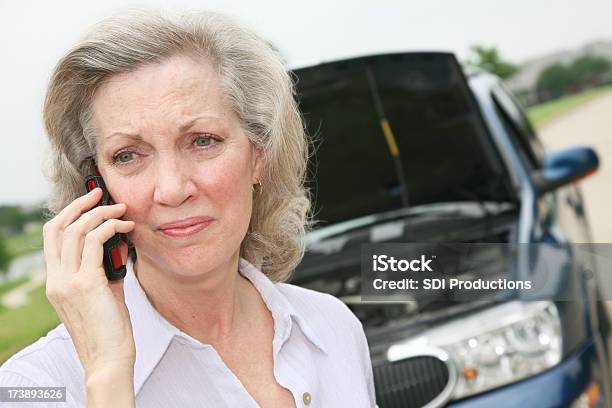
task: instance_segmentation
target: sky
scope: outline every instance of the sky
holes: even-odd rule
[[[44,175],[49,153],[41,118],[42,102],[50,74],[57,60],[97,21],[129,8],[143,8],[174,12],[197,10],[216,10],[232,15],[273,43],[287,59],[290,68],[352,56],[393,51],[428,50],[453,51],[462,61],[468,57],[470,44],[480,44],[498,47],[503,57],[517,63],[545,53],[575,48],[594,40],[612,40],[612,0],[508,0],[503,2],[492,0],[378,0],[374,1],[342,0],[275,1],[219,0],[128,1],[108,0],[102,2],[68,1],[17,1],[0,0],[0,140],[4,141],[0,153],[0,204],[36,205],[45,200],[50,187]]]

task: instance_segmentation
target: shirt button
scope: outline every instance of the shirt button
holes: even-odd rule
[[[310,393],[306,392],[304,392],[303,395],[303,402],[305,405],[309,405],[311,402],[311,397]]]

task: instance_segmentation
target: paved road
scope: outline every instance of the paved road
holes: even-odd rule
[[[0,275],[0,284],[14,280],[24,276],[29,276],[38,271],[45,268],[45,264],[43,251],[36,251],[18,257],[11,262],[8,272],[4,275]]]
[[[31,275],[31,279],[0,297],[0,304],[6,308],[16,308],[27,305],[30,300],[27,293],[45,283],[46,275],[43,270],[38,270]]]
[[[11,291],[0,296],[0,304],[6,308],[15,308],[23,306],[29,302],[28,296],[28,292],[45,282],[45,266],[44,255],[42,251],[36,251],[19,257],[13,260],[6,276],[2,276],[0,283],[11,281],[19,278],[23,276],[29,276],[30,280],[15,288]]]
[[[612,91],[591,101],[547,125],[539,131],[539,136],[548,149],[555,149],[578,145],[588,145],[596,149],[600,159],[600,167],[598,172],[581,182],[581,186],[586,202],[586,211],[591,225],[593,236],[593,242],[604,243],[612,243]]]

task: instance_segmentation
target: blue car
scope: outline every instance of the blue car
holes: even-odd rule
[[[309,172],[316,224],[309,234],[306,255],[292,277],[293,283],[337,296],[361,319],[370,347],[378,406],[382,408],[437,407],[603,407],[610,402],[610,379],[607,344],[608,318],[593,280],[586,280],[577,274],[570,274],[563,279],[563,289],[580,294],[570,299],[542,299],[530,301],[513,298],[491,302],[476,293],[470,301],[454,302],[418,297],[408,302],[363,302],[361,296],[361,249],[363,244],[433,242],[561,245],[592,241],[578,181],[599,167],[595,151],[585,146],[547,153],[520,106],[498,77],[484,72],[466,74],[452,54],[431,52],[373,55],[294,69],[299,102],[313,146]]]

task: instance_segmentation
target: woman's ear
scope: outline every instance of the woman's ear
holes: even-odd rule
[[[257,184],[260,180],[263,167],[263,153],[261,149],[257,146],[253,144],[252,147],[252,158],[251,162],[252,166],[251,168],[252,172],[252,184]]]

